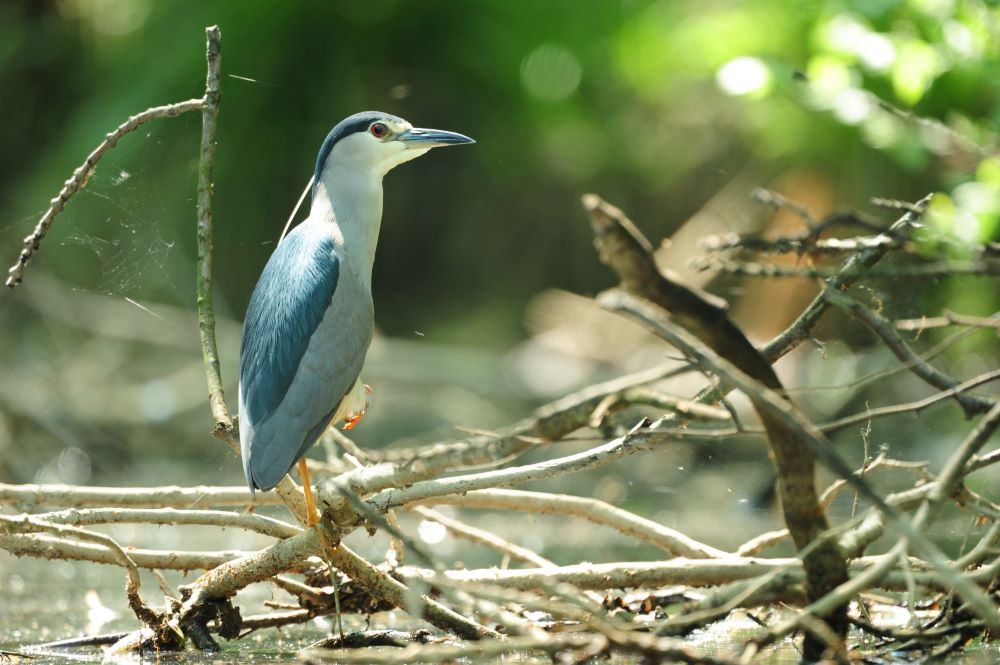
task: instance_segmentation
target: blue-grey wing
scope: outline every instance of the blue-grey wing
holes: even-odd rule
[[[240,429],[244,471],[250,488],[270,489],[281,479],[324,431],[341,400],[357,379],[371,335],[370,300],[346,297],[356,290],[352,278],[341,279],[341,262],[326,225],[306,222],[295,228],[272,254],[251,297],[243,327],[240,367]],[[358,326],[357,319],[367,319],[369,323]]]

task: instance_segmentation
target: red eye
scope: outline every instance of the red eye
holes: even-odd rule
[[[382,138],[386,136],[389,132],[388,128],[385,124],[381,123],[373,123],[370,127],[371,134],[377,138]]]

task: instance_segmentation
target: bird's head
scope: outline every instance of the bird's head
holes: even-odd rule
[[[461,134],[442,130],[415,128],[406,120],[386,113],[369,111],[355,114],[341,121],[329,133],[321,147],[316,164],[315,183],[319,183],[326,169],[334,166],[355,172],[371,173],[379,178],[396,166],[424,154],[432,148],[451,145],[474,143],[472,139]]]

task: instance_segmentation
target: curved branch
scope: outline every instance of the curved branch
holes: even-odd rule
[[[104,139],[87,157],[66,181],[56,197],[50,201],[50,205],[41,218],[33,231],[23,241],[24,246],[16,261],[8,271],[6,282],[7,288],[14,288],[23,281],[23,274],[34,253],[38,251],[55,218],[65,207],[71,197],[84,188],[100,160],[122,137],[154,119],[175,117],[184,113],[201,109],[205,103],[202,97],[172,104],[150,108],[130,117],[115,129],[107,134]]]
[[[538,567],[548,567],[556,564],[531,550],[504,539],[484,529],[477,528],[427,508],[417,506],[412,508],[412,512],[419,515],[425,519],[440,524],[455,535],[474,543],[480,544],[493,549],[510,558]]]
[[[105,546],[79,542],[41,534],[37,535],[22,534],[8,535],[0,535],[0,548],[16,556],[29,556],[34,558],[75,560],[112,565],[122,565],[121,561]],[[152,570],[172,570],[187,571],[211,569],[240,557],[247,556],[247,552],[235,550],[223,551],[171,551],[130,548],[128,554],[137,567]]]
[[[101,546],[114,558],[115,562],[125,568],[127,574],[126,591],[129,605],[139,620],[145,625],[153,627],[158,624],[158,615],[145,605],[140,596],[141,582],[137,565],[117,542],[109,536],[75,526],[51,523],[31,515],[11,516],[0,515],[0,528],[9,533],[15,529],[17,533],[24,534],[41,532],[67,536]]]
[[[431,505],[453,505],[468,508],[524,511],[534,514],[557,514],[577,517],[612,528],[626,535],[654,545],[674,555],[695,559],[732,557],[732,554],[699,542],[670,528],[599,500],[585,497],[508,489],[484,489],[475,491],[432,497],[414,502]]]
[[[942,372],[923,360],[899,335],[892,323],[851,296],[836,290],[826,289],[822,296],[832,304],[847,311],[877,335],[899,360],[907,364],[915,375],[930,385],[941,390],[951,390],[959,386],[960,382]],[[995,403],[994,400],[959,391],[954,394],[954,398],[965,412],[967,418],[990,410]]]

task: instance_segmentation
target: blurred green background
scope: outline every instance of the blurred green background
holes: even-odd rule
[[[373,409],[355,436],[362,446],[402,445],[458,437],[454,427],[496,428],[577,387],[664,360],[670,351],[566,292],[591,295],[613,284],[596,257],[578,196],[594,190],[626,210],[654,241],[677,233],[660,258],[731,301],[735,314],[758,342],[778,332],[816,291],[807,280],[708,280],[687,268],[701,236],[731,230],[795,233],[802,224],[750,202],[752,187],[770,186],[808,205],[817,217],[851,206],[888,221],[894,216],[868,206],[873,195],[910,200],[939,191],[928,224],[928,251],[967,259],[971,244],[997,239],[1000,193],[996,132],[1000,123],[1000,9],[983,0],[550,1],[203,2],[188,0],[25,0],[0,3],[0,255],[10,264],[51,197],[105,133],[139,110],[203,94],[205,25],[218,24],[223,32],[223,89],[215,179],[216,300],[224,376],[233,408],[240,320],[253,286],[333,124],[357,110],[378,109],[401,115],[415,124],[464,132],[479,141],[474,147],[437,152],[390,174],[374,280],[378,335],[364,376],[376,389]],[[195,191],[200,116],[188,115],[147,125],[122,140],[57,220],[19,288],[0,294],[0,480],[117,484],[242,484],[238,462],[212,438],[194,317]],[[760,440],[681,448],[546,486],[611,500],[726,547],[779,521],[769,501],[770,468]],[[808,347],[780,365],[789,385],[841,384],[895,362],[855,324],[834,314],[818,332],[826,348]],[[871,284],[892,318],[939,314],[943,307],[986,316],[1000,305],[993,280],[966,278],[924,282],[882,280]],[[902,456],[939,458],[966,428],[954,406],[943,406],[921,418],[877,422],[870,439]],[[904,374],[866,387],[803,394],[798,400],[819,420],[928,393]],[[996,365],[996,335],[980,332],[938,362],[962,378]],[[838,439],[846,456],[860,462],[862,437],[856,429]],[[916,343],[926,349],[945,335],[933,331]],[[579,442],[540,453],[548,456],[587,444]]]

